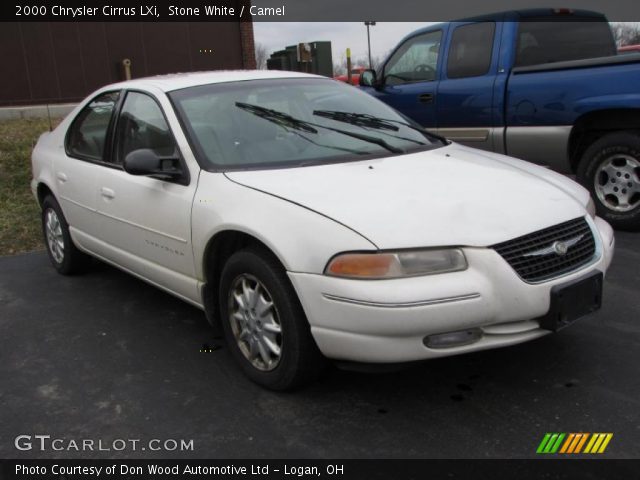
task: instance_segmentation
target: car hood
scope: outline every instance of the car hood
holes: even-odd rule
[[[331,218],[361,234],[381,249],[426,247],[451,245],[468,246],[488,246],[584,215],[588,195],[582,187],[554,173],[507,157],[452,144],[435,150],[373,160],[286,169],[227,172],[226,176],[236,183],[280,197]]]

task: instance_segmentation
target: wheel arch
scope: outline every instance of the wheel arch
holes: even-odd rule
[[[277,260],[281,267],[286,270],[285,264],[277,253],[263,241],[251,234],[237,229],[230,228],[216,232],[210,239],[205,247],[202,262],[202,269],[204,280],[202,291],[203,302],[209,321],[213,323],[213,317],[217,316],[218,303],[217,296],[222,270],[227,260],[236,252],[251,247],[257,249]]]
[[[576,119],[570,134],[568,145],[568,155],[572,172],[576,172],[582,156],[589,146],[606,134],[617,131],[640,130],[640,108],[613,108],[587,112]]]
[[[55,194],[54,194],[52,189],[45,183],[41,181],[40,181],[37,186],[36,192],[39,205],[42,207],[43,202],[46,197],[46,196],[50,195],[55,198]]]

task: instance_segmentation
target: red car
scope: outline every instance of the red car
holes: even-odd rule
[[[640,44],[635,44],[637,45],[629,45],[618,47],[618,52],[619,54],[623,54],[640,53]]]
[[[359,85],[359,78],[361,73],[366,70],[366,67],[353,67],[351,70],[351,85]],[[344,74],[333,77],[336,79],[348,83],[348,74]]]

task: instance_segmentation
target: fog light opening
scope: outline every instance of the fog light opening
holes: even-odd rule
[[[426,347],[434,349],[441,349],[462,346],[477,342],[482,336],[482,330],[478,328],[463,330],[427,336],[423,340],[423,342]]]

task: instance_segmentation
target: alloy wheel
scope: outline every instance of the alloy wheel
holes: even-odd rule
[[[55,262],[59,264],[63,262],[64,258],[64,241],[61,224],[57,214],[53,209],[49,208],[45,213],[45,228],[48,247],[51,254]]]
[[[282,328],[278,311],[269,292],[262,282],[252,275],[248,274],[242,274],[235,278],[231,285],[228,304],[229,308],[229,321],[233,335],[242,354],[257,369],[263,371],[270,371],[276,368],[280,361],[282,353]]]

